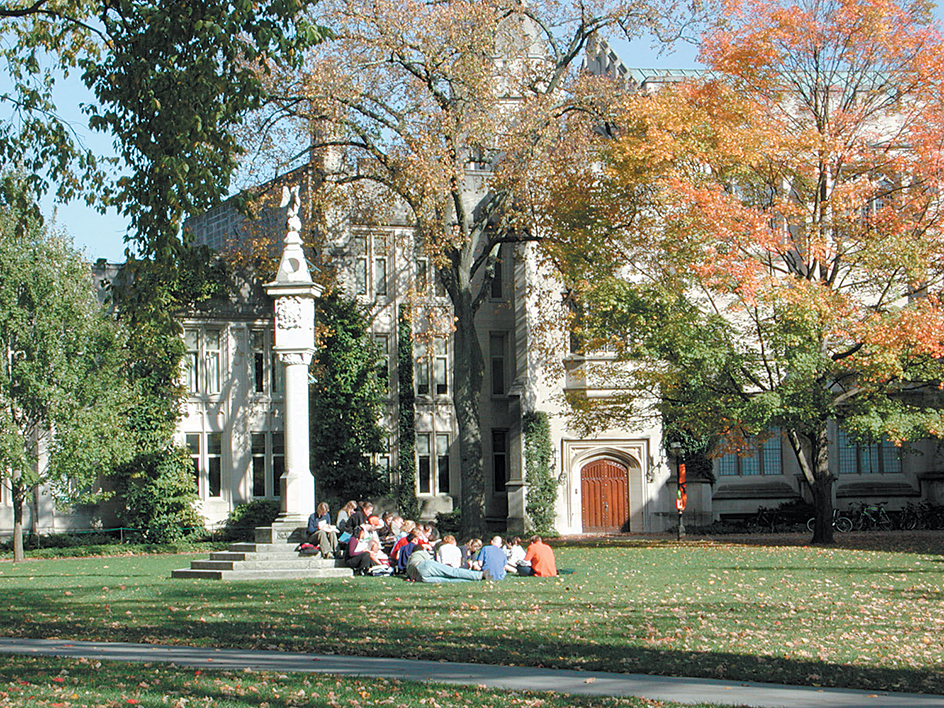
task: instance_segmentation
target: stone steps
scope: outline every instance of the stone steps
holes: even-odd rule
[[[320,569],[300,569],[210,570],[187,568],[174,570],[171,574],[171,578],[188,579],[226,580],[228,581],[241,580],[307,579],[338,578],[347,578],[352,577],[353,571],[345,566]]]
[[[324,559],[319,555],[302,555],[297,552],[298,539],[304,537],[304,528],[286,527],[267,527],[256,530],[257,543],[233,543],[227,551],[212,552],[209,559],[192,561],[190,568],[172,570],[171,578],[225,580],[250,580],[352,577],[354,571],[344,566],[341,560]]]
[[[284,568],[289,569],[320,569],[337,567],[336,561],[306,556],[290,559],[255,559],[251,558],[243,560],[220,560],[216,559],[204,560],[194,560],[191,564],[191,569],[224,570],[232,570],[243,569],[247,570]]]

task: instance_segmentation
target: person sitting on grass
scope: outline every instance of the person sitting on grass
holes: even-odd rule
[[[524,560],[526,553],[524,549],[521,545],[521,540],[518,536],[506,542],[505,547],[506,563],[505,568],[508,573],[517,573],[519,563]]]
[[[375,539],[371,539],[368,543],[368,555],[370,556],[372,564],[370,570],[371,574],[378,575],[385,575],[392,574],[393,570],[388,555],[382,550],[380,542]]]
[[[396,561],[396,568],[397,572],[405,572],[410,556],[416,548],[423,547],[427,544],[421,533],[418,529],[414,529],[407,537],[407,542],[399,550]]]
[[[417,547],[412,553],[406,568],[407,579],[417,582],[433,583],[471,581],[478,581],[482,579],[483,575],[481,571],[469,570],[461,568],[455,568],[433,560],[429,551],[422,547]]]
[[[443,538],[436,550],[436,560],[446,565],[456,568],[461,567],[462,563],[461,551],[456,544],[456,540],[453,535],[447,534]]]
[[[415,528],[413,521],[406,521],[403,526],[405,533],[394,544],[389,553],[391,558],[394,563],[398,562],[401,549],[408,543],[411,541],[411,537]]]
[[[404,523],[404,521],[400,515],[394,512],[389,521],[389,529],[388,540],[393,543],[400,539],[404,534],[402,530]]]
[[[530,542],[525,558],[525,563],[530,562],[530,572],[525,572],[521,573],[541,577],[549,577],[557,575],[556,563],[553,551],[547,544],[545,544],[540,536],[535,535],[531,537]]]
[[[501,580],[505,578],[506,574],[506,557],[502,547],[503,543],[501,536],[494,536],[488,545],[483,547],[478,553],[474,562],[476,565],[483,573],[484,578],[488,580]]]
[[[477,538],[472,538],[459,549],[462,555],[462,563],[461,567],[466,568],[470,568],[475,556],[482,547],[482,541]]]

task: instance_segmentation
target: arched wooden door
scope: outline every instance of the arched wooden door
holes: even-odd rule
[[[611,459],[601,459],[586,464],[581,470],[582,518],[584,532],[617,532],[623,529],[629,519],[628,467]]]

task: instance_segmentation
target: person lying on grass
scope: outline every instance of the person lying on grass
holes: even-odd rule
[[[481,571],[454,568],[433,560],[429,551],[422,547],[417,547],[410,556],[406,570],[407,579],[417,582],[434,583],[470,581],[479,581],[484,577]]]

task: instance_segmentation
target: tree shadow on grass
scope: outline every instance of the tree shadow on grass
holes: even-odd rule
[[[173,644],[377,656],[651,674],[932,693],[944,693],[944,661],[921,669],[884,668],[713,650],[700,651],[635,645],[624,640],[631,635],[629,621],[622,636],[619,627],[606,623],[590,637],[578,640],[555,636],[535,628],[497,629],[503,620],[501,612],[486,612],[477,622],[464,624],[453,612],[458,602],[456,594],[427,595],[428,611],[445,622],[438,628],[403,617],[367,621],[363,596],[354,596],[346,606],[319,613],[319,595],[310,596],[311,606],[295,610],[291,607],[258,608],[261,616],[250,616],[239,594],[261,589],[248,584],[201,586],[198,595],[191,584],[168,585],[159,604],[124,598],[108,606],[90,599],[51,597],[33,589],[19,592],[5,619],[0,619],[0,631],[8,636]],[[674,616],[632,618],[632,627],[639,632],[644,621],[653,625],[654,634],[670,641],[672,631],[679,626]],[[706,610],[714,613],[737,612],[737,605],[689,603],[690,616]],[[542,602],[537,612],[556,617],[574,606],[563,599],[559,602]],[[404,602],[416,601],[415,587],[403,586]],[[356,592],[356,586],[339,589]],[[232,616],[242,610],[244,617]]]
[[[688,536],[680,541],[672,534],[648,534],[644,536],[628,534],[584,535],[553,539],[549,542],[556,547],[581,548],[688,548],[704,546],[723,546],[727,545],[775,548],[792,547],[811,547],[811,534],[807,531],[790,533],[733,534],[699,536]],[[832,545],[819,545],[815,548],[905,553],[944,556],[944,531],[866,531],[835,535],[836,543]]]

